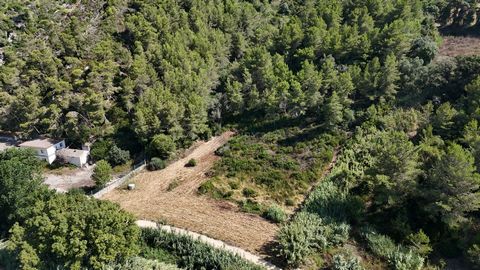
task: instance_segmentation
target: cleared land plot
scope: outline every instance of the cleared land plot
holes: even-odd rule
[[[462,36],[447,36],[443,37],[444,41],[440,49],[440,56],[446,56],[450,57],[461,56],[480,55],[480,37]]]
[[[96,186],[94,182],[91,178],[93,171],[93,166],[89,166],[85,168],[77,168],[73,169],[66,167],[59,170],[54,171],[54,173],[48,173],[44,174],[44,183],[50,187],[51,189],[55,189],[59,192],[66,192],[73,188],[78,188],[91,187]]]
[[[233,136],[233,132],[226,132],[220,136],[216,137],[207,142],[200,142],[183,158],[173,163],[163,170],[152,172],[143,172],[133,178],[131,182],[136,183],[136,189],[132,191],[118,189],[106,194],[103,198],[117,203],[126,210],[132,213],[139,219],[144,219],[156,221],[162,220],[174,226],[203,234],[257,254],[263,254],[263,247],[273,241],[279,227],[258,216],[241,212],[236,204],[226,201],[220,201],[197,195],[197,189],[208,177],[204,174],[210,170],[219,157],[214,154],[215,150],[222,146]],[[192,158],[197,161],[197,165],[193,167],[185,167],[186,163]]]

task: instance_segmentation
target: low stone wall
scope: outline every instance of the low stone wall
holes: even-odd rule
[[[135,169],[131,171],[127,174],[124,176],[108,184],[107,186],[93,194],[92,197],[96,198],[100,198],[105,194],[115,189],[123,184],[141,171],[145,169],[147,163],[143,163],[143,164],[139,166]]]

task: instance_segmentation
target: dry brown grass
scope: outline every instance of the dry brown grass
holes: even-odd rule
[[[440,49],[439,55],[445,57],[445,56],[450,57],[461,56],[480,55],[480,37],[466,36],[445,36],[443,43]]]
[[[236,204],[226,201],[217,201],[204,196],[198,196],[196,192],[199,186],[209,178],[204,174],[209,171],[218,157],[214,153],[216,149],[223,145],[233,136],[233,132],[226,132],[220,136],[212,138],[210,141],[197,143],[183,158],[171,164],[163,170],[152,172],[143,172],[134,177],[133,181],[136,185],[136,189],[132,191],[117,189],[106,195],[102,198],[118,203],[122,208],[132,213],[139,219],[146,219],[155,221],[163,220],[171,225],[206,235],[226,242],[262,256],[264,246],[273,240],[279,227],[258,216],[241,212]],[[193,158],[197,161],[197,165],[193,167],[185,167],[186,162]],[[172,189],[172,182],[176,182],[175,187]]]

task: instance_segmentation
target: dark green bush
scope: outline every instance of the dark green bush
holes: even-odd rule
[[[240,204],[242,211],[249,213],[260,214],[263,212],[263,208],[261,204],[250,199],[249,199],[242,201]]]
[[[108,160],[109,158],[109,154],[108,156],[109,151],[113,144],[113,142],[109,140],[99,140],[92,144],[90,153],[90,157],[95,161],[104,160]]]
[[[159,158],[155,157],[151,159],[148,165],[148,169],[152,171],[160,170],[165,168],[166,166],[166,162]]]
[[[184,165],[187,167],[195,167],[197,165],[197,161],[196,160],[192,158],[193,159],[191,159]]]
[[[142,229],[142,238],[146,246],[152,249],[162,249],[167,251],[174,255],[177,259],[177,265],[182,268],[195,270],[200,269],[231,269],[254,270],[259,270],[264,268],[248,262],[240,257],[226,251],[220,250],[198,241],[186,235],[177,235],[159,230],[153,229]]]
[[[229,181],[228,183],[231,189],[236,190],[240,187],[240,184],[237,182],[233,181]]]
[[[285,205],[288,206],[293,206],[295,205],[295,201],[291,198],[287,198],[286,200],[285,198]]]
[[[109,163],[113,166],[121,165],[127,163],[130,159],[130,152],[126,150],[124,150],[120,148],[116,145],[112,145],[108,152],[108,159]]]
[[[246,188],[243,189],[242,192],[243,195],[248,198],[252,197],[256,197],[257,193],[254,189],[246,187]]]
[[[201,194],[205,194],[209,193],[215,189],[215,187],[212,181],[210,180],[208,180],[200,185],[198,189],[198,193]]]
[[[467,254],[467,258],[471,264],[474,269],[480,269],[480,245],[474,244],[468,249]]]
[[[164,134],[161,134],[154,136],[149,146],[149,152],[151,156],[156,156],[166,160],[166,159],[170,158],[172,154],[176,151],[176,146],[174,141],[171,136],[169,136]]]

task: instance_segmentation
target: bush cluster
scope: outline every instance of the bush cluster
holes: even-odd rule
[[[166,162],[160,158],[156,157],[153,157],[150,161],[148,165],[148,169],[152,171],[160,170],[165,168],[166,166]]]
[[[308,256],[317,251],[323,251],[328,248],[344,244],[348,240],[349,234],[349,226],[345,224],[328,223],[320,218],[318,215],[306,212],[301,212],[296,215],[292,221],[281,228],[278,236],[280,247],[280,253],[287,261],[290,265],[297,266],[303,262]]]
[[[364,268],[361,264],[359,258],[352,255],[349,255],[337,254],[333,256],[332,269],[333,270],[364,270]]]
[[[130,153],[128,150],[124,150],[117,146],[114,141],[108,140],[99,140],[94,143],[91,150],[90,155],[94,161],[105,160],[107,161],[113,166],[121,165],[127,163],[130,159]]]
[[[389,264],[393,269],[400,270],[422,270],[424,263],[424,258],[413,250],[409,248],[400,245],[396,245],[389,237],[370,231],[365,233],[365,238],[367,242],[369,249],[376,255],[387,260]]]
[[[242,258],[229,252],[214,248],[191,237],[186,235],[178,235],[155,229],[142,229],[142,238],[146,247],[153,249],[162,249],[174,255],[177,259],[177,264],[180,268],[193,270],[200,269],[228,269],[261,270],[263,268],[246,261]]]

